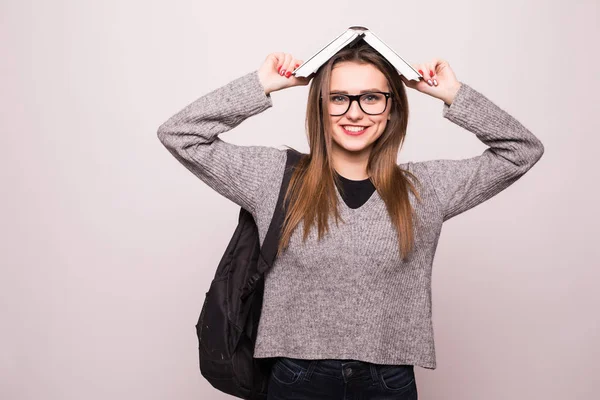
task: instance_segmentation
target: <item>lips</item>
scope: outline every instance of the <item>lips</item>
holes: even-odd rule
[[[362,134],[365,133],[368,128],[368,126],[364,127],[365,128],[360,131],[351,131],[346,129],[345,126],[341,125],[342,129],[344,132],[345,133],[352,136],[357,136]],[[351,126],[353,125],[349,125],[347,126]]]

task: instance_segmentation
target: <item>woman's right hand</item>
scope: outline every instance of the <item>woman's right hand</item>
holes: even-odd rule
[[[304,86],[308,84],[311,78],[307,77],[297,78],[290,74],[304,61],[295,59],[290,53],[276,52],[268,55],[263,64],[258,70],[259,79],[267,95],[272,92],[286,88],[300,85]],[[284,72],[283,77],[280,72]]]

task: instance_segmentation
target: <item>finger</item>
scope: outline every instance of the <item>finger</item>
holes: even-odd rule
[[[437,71],[438,65],[440,65],[442,61],[436,58],[431,61],[430,66],[431,71],[430,76],[431,81],[432,79],[433,85],[433,86],[437,86],[438,85],[437,76]]]
[[[303,64],[303,61],[298,59],[293,59],[292,64],[293,65],[292,69],[292,73],[294,73],[297,68],[302,64]]]
[[[280,73],[280,71],[282,67],[285,60],[285,53],[281,52],[275,52],[277,53],[273,53],[277,60],[277,66],[276,64],[277,69],[277,73]]]
[[[424,78],[423,81],[428,85],[433,87],[433,83],[430,76],[431,76],[432,71],[431,70],[431,65],[428,63],[422,63],[424,64],[420,64],[420,68],[419,71],[422,72]]]
[[[435,75],[433,63],[427,63],[425,68],[426,68],[425,72],[426,74],[425,76],[427,84],[432,87],[435,86],[433,82],[433,76]]]
[[[424,74],[422,70],[418,64],[415,64],[411,66],[413,67],[413,68],[418,71],[421,76],[421,78],[424,78]]]
[[[288,78],[292,76],[294,71],[295,70],[297,65],[299,65],[298,60],[292,56],[291,57],[288,68],[285,75]]]
[[[303,85],[307,85],[310,80],[311,79],[304,79],[308,77],[305,77],[297,78],[295,74],[299,66],[303,64],[303,60],[295,59],[294,59],[292,63],[293,68],[292,72],[291,77],[295,79],[299,79],[298,84]]]
[[[280,74],[283,76],[288,72],[292,57],[291,54],[287,53],[285,53],[285,59],[282,66]]]
[[[289,78],[292,74],[294,70],[296,65],[298,64],[296,59],[290,54],[290,59],[285,73],[285,77]]]

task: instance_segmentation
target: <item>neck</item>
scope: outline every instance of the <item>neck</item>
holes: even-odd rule
[[[346,178],[352,180],[363,180],[369,178],[367,172],[367,168],[370,151],[370,147],[357,152],[349,151],[338,146],[334,146],[332,155],[333,163],[333,167],[337,172],[337,173]]]

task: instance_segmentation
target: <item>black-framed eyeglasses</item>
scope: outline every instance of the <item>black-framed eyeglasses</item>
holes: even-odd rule
[[[355,95],[351,95],[335,93],[330,94],[329,99],[329,112],[331,116],[340,116],[346,113],[349,109],[353,101],[357,101],[362,111],[369,115],[379,115],[386,111],[388,100],[393,94],[389,92],[369,92],[363,94]]]

